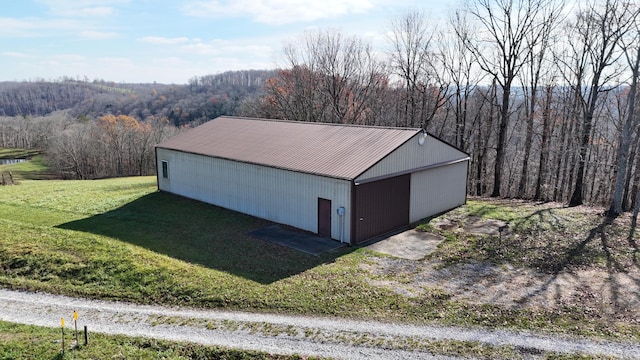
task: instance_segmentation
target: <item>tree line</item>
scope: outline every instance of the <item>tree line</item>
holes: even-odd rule
[[[122,143],[144,141],[131,134],[143,127],[129,126],[130,120],[117,121],[123,115],[156,129],[192,126],[220,115],[237,115],[306,121],[422,128],[468,152],[471,157],[468,185],[469,194],[563,202],[574,206],[584,203],[608,206],[611,215],[639,207],[640,149],[636,93],[640,56],[638,4],[616,0],[571,2],[559,0],[474,0],[455,10],[445,23],[436,25],[420,10],[410,11],[390,21],[385,54],[366,39],[332,30],[309,31],[283,48],[279,70],[231,72],[194,78],[185,85],[117,85],[101,82],[80,84],[96,91],[74,103],[69,113],[75,127],[98,134],[114,173],[134,171],[136,161],[123,161],[125,155],[142,156],[134,150],[118,148]],[[109,134],[103,116],[114,116],[123,140]],[[22,95],[21,101],[38,101],[39,97]],[[101,171],[89,170],[86,176],[95,176]]]
[[[0,117],[0,147],[15,148],[37,149],[45,153],[48,164],[60,177],[70,179],[90,179],[119,176],[146,175],[155,174],[155,163],[154,146],[164,139],[177,133],[178,129],[170,124],[166,118],[147,118],[144,122],[127,115],[103,115],[91,121],[78,119],[70,116],[69,110],[55,112],[44,117]]]
[[[87,179],[116,176],[155,174],[154,145],[184,128],[191,127],[221,115],[234,115],[244,99],[260,91],[264,82],[274,71],[247,70],[191,78],[187,85],[143,84],[118,84],[101,80],[62,78],[55,81],[38,81],[0,83],[0,147],[38,149],[46,153],[50,168],[64,178]]]
[[[150,116],[168,118],[173,125],[178,126],[206,121],[218,116],[236,113],[244,99],[261,91],[263,83],[276,72],[272,70],[247,70],[245,71],[231,71],[219,74],[194,77],[185,85],[149,84],[123,84],[100,80],[76,79],[65,77],[50,81],[42,80],[0,83],[0,116],[10,117],[17,116],[44,116],[58,110],[70,110],[70,115],[77,118],[93,119],[106,114],[131,116],[143,120]]]
[[[640,181],[640,157],[636,92],[640,54],[638,4],[614,0],[564,3],[560,0],[474,0],[457,9],[444,25],[437,27],[420,11],[412,11],[392,20],[388,34],[388,50],[384,57],[377,56],[371,44],[361,38],[330,30],[308,32],[284,48],[282,55],[287,65],[265,83],[264,96],[242,108],[249,115],[297,120],[423,128],[470,153],[472,157],[468,188],[470,193],[480,196],[494,196],[564,202],[573,206],[585,203],[609,206],[612,215],[637,207]]]

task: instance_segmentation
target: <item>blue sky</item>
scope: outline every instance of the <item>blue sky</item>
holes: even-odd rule
[[[385,31],[389,29],[391,20],[411,9],[420,9],[435,20],[444,18],[458,2],[454,0],[426,1],[422,0],[327,0],[315,1],[291,0],[14,0],[3,2],[0,13],[0,81],[53,80],[65,76],[90,80],[101,79],[119,82],[134,82],[185,83],[194,76],[219,73],[229,70],[276,68],[285,43],[294,41],[308,29],[338,29],[345,34],[362,36],[372,42],[379,52],[387,49]]]

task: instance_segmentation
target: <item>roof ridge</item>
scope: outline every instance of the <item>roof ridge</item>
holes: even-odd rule
[[[316,125],[344,127],[362,128],[391,130],[412,131],[414,132],[423,130],[421,128],[401,127],[386,126],[372,125],[350,124],[333,123],[321,122],[315,122],[299,120],[274,119],[260,118],[222,115],[216,118],[210,120],[210,121],[221,118],[258,121],[271,122],[289,123],[293,124]]]

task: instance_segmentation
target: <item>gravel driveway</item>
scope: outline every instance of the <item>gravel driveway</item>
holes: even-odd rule
[[[61,316],[70,321],[74,310],[79,312],[78,327],[87,326],[90,332],[148,337],[269,352],[277,354],[295,354],[342,359],[453,359],[452,357],[433,355],[419,349],[421,343],[437,340],[475,341],[494,346],[510,345],[523,350],[527,354],[535,354],[544,351],[612,356],[629,359],[640,359],[640,343],[620,343],[552,337],[530,333],[476,328],[464,328],[408,325],[339,319],[190,309],[135,305],[130,303],[89,300],[39,293],[30,293],[0,289],[0,319],[4,321],[50,327],[59,327]]]

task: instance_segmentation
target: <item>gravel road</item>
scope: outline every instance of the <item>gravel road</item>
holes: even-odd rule
[[[610,356],[627,359],[640,359],[640,343],[622,343],[552,337],[531,333],[488,329],[406,325],[367,321],[251,313],[135,305],[130,303],[90,300],[40,293],[31,293],[0,289],[0,319],[4,321],[50,327],[58,327],[63,316],[70,325],[74,309],[79,312],[78,327],[87,326],[90,332],[148,337],[269,352],[279,354],[295,354],[342,359],[455,359],[447,356],[433,355],[421,349],[421,345],[437,340],[475,341],[493,346],[510,345],[522,350],[526,358],[534,358],[543,351]]]

